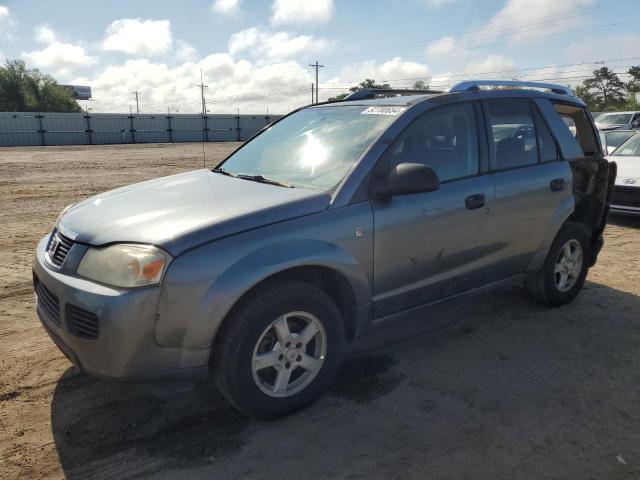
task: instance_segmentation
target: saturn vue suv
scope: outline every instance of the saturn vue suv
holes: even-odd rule
[[[296,110],[264,129],[212,170],[198,170],[123,187],[73,204],[62,211],[51,233],[41,240],[32,266],[38,313],[45,330],[73,363],[88,374],[100,377],[145,381],[215,381],[229,401],[248,416],[274,418],[307,406],[329,387],[338,369],[345,343],[356,338],[371,325],[416,308],[501,285],[524,282],[533,300],[552,307],[568,303],[579,293],[602,245],[616,165],[605,160],[593,120],[582,101],[558,84],[488,81],[463,82],[445,92],[363,90],[340,102],[317,104]],[[568,122],[576,126],[576,137],[567,126]]]

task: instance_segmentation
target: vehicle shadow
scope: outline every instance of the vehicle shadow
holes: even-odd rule
[[[251,421],[235,410],[211,384],[170,398],[158,398],[138,386],[94,379],[69,368],[58,381],[51,405],[52,432],[62,468],[67,478],[125,478],[173,474],[188,468],[206,478],[270,478],[280,472],[304,472],[305,478],[424,478],[424,471],[441,472],[447,478],[505,478],[532,478],[536,477],[585,478],[597,471],[601,478],[633,478],[629,458],[640,461],[640,430],[624,426],[640,418],[637,389],[640,378],[640,330],[636,320],[640,307],[640,297],[591,282],[573,304],[552,310],[530,302],[523,287],[508,288],[427,308],[375,327],[351,346],[332,390],[311,408],[276,422]],[[292,434],[303,445],[314,444],[314,454],[282,457],[279,453]],[[624,444],[627,465],[609,461]],[[394,441],[383,447],[375,431]],[[536,439],[542,421],[546,438]],[[398,405],[405,407],[399,418]]]
[[[610,214],[607,219],[607,223],[612,224],[617,226],[637,228],[640,228],[640,217],[631,216],[623,215],[618,215]]]

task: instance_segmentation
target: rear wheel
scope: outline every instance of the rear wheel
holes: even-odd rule
[[[589,236],[585,228],[578,223],[570,222],[563,226],[553,243],[544,264],[543,268],[528,278],[526,282],[527,289],[531,297],[537,302],[551,306],[558,306],[571,302],[579,292],[584,284],[588,272],[591,249]]]
[[[223,394],[243,413],[256,418],[272,418],[284,415],[304,407],[315,400],[330,384],[338,370],[344,342],[344,330],[339,310],[331,298],[320,289],[295,279],[271,284],[259,289],[242,302],[227,320],[214,349],[213,370],[215,380]]]

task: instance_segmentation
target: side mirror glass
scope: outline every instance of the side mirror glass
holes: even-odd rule
[[[422,164],[414,163],[400,163],[394,167],[386,178],[375,185],[374,192],[378,197],[390,197],[394,196],[428,192],[439,189],[440,183],[437,175],[434,170]]]

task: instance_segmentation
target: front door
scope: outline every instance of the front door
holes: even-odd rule
[[[490,262],[494,249],[491,224],[494,187],[491,175],[481,175],[478,107],[473,103],[460,103],[436,108],[427,112],[410,124],[392,145],[378,167],[385,171],[400,163],[423,163],[436,171],[441,183],[440,189],[432,192],[398,196],[386,200],[374,199],[374,316],[378,318],[470,290],[483,284],[483,270]]]

